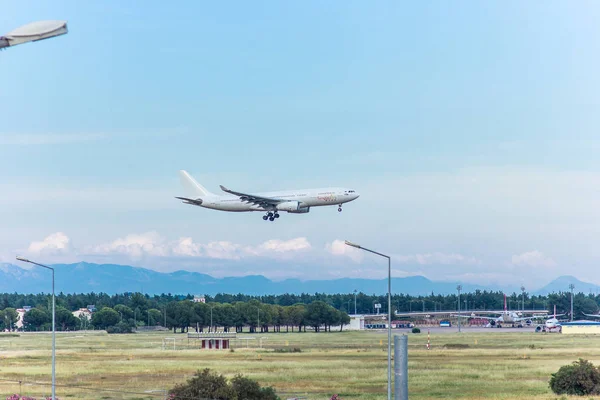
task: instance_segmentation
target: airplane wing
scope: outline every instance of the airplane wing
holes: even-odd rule
[[[490,320],[497,320],[498,318],[499,317],[494,317],[484,316],[473,314],[466,315],[462,314],[453,314],[450,316],[454,317],[471,318],[476,318]]]
[[[199,206],[203,203],[201,199],[194,199],[182,197],[176,197],[174,198],[179,199],[183,201],[183,203],[188,204],[196,205]]]
[[[583,313],[583,315],[590,317],[596,318],[600,318],[600,314],[587,314]]]
[[[231,190],[221,185],[220,186],[221,190],[227,193],[232,194],[239,197],[241,201],[251,204],[255,204],[267,209],[274,207],[283,202],[289,201],[288,200],[282,199],[273,198],[265,197],[249,194],[238,192]]]

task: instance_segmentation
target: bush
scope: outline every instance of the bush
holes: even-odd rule
[[[420,328],[415,327],[413,328],[412,329],[412,333],[419,333],[421,332]]]
[[[293,347],[295,348],[275,348],[274,351],[276,353],[298,353],[302,352],[302,349],[297,347]]]
[[[570,365],[562,366],[557,373],[552,374],[549,385],[553,392],[557,394],[580,395],[595,395],[600,394],[600,369],[596,367],[590,362],[584,359],[580,359]]]
[[[195,375],[184,384],[180,384],[171,389],[169,399],[175,400],[180,399],[203,398],[219,400],[236,400],[240,399],[255,400],[279,400],[274,391],[271,387],[261,388],[257,382],[239,375],[235,376],[229,384],[223,375],[212,373],[208,368],[201,371],[197,371]]]
[[[113,326],[110,326],[106,329],[107,333],[111,334],[116,333],[132,333],[132,326],[127,323],[123,321],[122,321]]]

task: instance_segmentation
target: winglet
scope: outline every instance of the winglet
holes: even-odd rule
[[[231,191],[222,185],[220,185],[221,190],[228,193],[231,193]]]

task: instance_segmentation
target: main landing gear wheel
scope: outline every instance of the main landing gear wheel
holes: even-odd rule
[[[273,221],[277,218],[279,218],[279,214],[276,212],[267,212],[266,215],[263,216],[263,220],[267,221],[265,220]]]
[[[342,205],[340,204],[338,208],[338,212],[342,212]]]

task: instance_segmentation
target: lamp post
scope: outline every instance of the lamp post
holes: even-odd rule
[[[573,296],[574,284],[570,284],[569,286],[571,293],[570,315],[571,314],[570,320],[573,321]]]
[[[357,312],[357,306],[356,308],[357,302],[357,291],[358,290],[354,289],[354,313],[356,316]]]
[[[520,286],[522,287],[520,288],[522,292],[522,311],[524,311],[524,302],[525,288],[524,286]]]
[[[460,293],[462,289],[462,287],[461,285],[457,285],[458,297],[458,328],[459,334],[461,331],[461,314],[460,297]]]
[[[209,331],[212,332],[213,320],[213,310],[214,306],[211,306],[210,311],[210,327]]]
[[[55,279],[54,268],[41,264],[32,261],[22,257],[17,256],[16,259],[23,262],[29,263],[48,269],[52,271],[52,400],[56,400],[56,396],[55,392],[56,386],[56,378],[55,369],[56,363],[55,352],[56,348],[55,341]]]
[[[391,260],[390,256],[362,247],[359,245],[348,241],[344,241],[346,245],[362,250],[378,255],[382,257],[387,258],[388,262],[388,383],[387,388],[388,390],[387,399],[391,400],[392,396],[391,381],[391,375],[392,371],[391,364]]]

